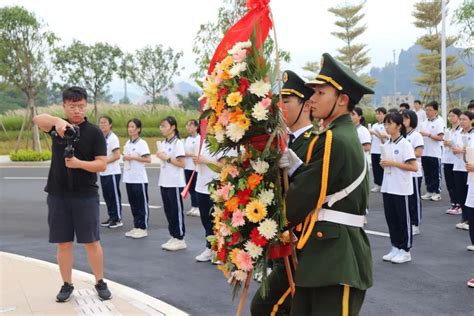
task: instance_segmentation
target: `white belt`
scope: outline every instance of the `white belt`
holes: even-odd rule
[[[361,215],[356,215],[348,213],[327,209],[321,208],[318,213],[318,221],[325,221],[344,225],[358,227],[363,227],[364,225],[365,216]]]
[[[330,195],[326,196],[324,203],[327,203],[330,208],[334,203],[335,203],[345,198],[361,184],[365,178],[367,170],[367,162],[364,163],[364,168],[362,172],[356,180],[348,186],[342,190]]]

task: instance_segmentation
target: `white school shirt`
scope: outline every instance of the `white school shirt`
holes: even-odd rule
[[[356,127],[360,142],[362,145],[367,144],[371,144],[371,137],[370,133],[366,127],[360,124]]]
[[[197,164],[196,169],[197,173],[197,177],[196,182],[195,191],[204,194],[210,194],[208,187],[209,182],[219,177],[220,175],[212,170],[205,164]],[[215,155],[211,154],[208,149],[208,142],[204,141],[201,148],[200,156],[207,160],[211,163],[216,164],[221,157],[222,159],[223,153],[221,152]]]
[[[430,157],[441,158],[442,154],[442,141],[436,141],[429,137],[424,137],[424,148],[423,157]],[[443,121],[439,116],[432,120],[428,119],[425,124],[424,131],[429,133],[432,135],[436,135],[443,134],[445,126]]]
[[[374,135],[371,135],[372,142],[371,145],[371,154],[381,154],[380,146],[382,143],[382,142],[379,138]],[[372,126],[372,130],[376,131],[383,134],[386,134],[386,131],[383,123],[376,123]]]
[[[194,136],[189,136],[185,139],[184,144],[185,152],[194,154],[198,148],[195,147],[199,146],[200,140],[200,136],[201,135],[197,134]],[[194,161],[193,163],[192,157],[186,157],[185,162],[185,170],[194,170],[195,168]]]
[[[184,169],[176,166],[172,163],[164,162],[164,165],[161,167],[158,182],[158,186],[171,188],[176,187],[180,188],[185,187],[186,183],[185,180]],[[163,141],[161,144],[160,150],[165,152],[168,157],[174,159],[185,156],[185,151],[183,142],[175,135],[172,139]]]
[[[381,190],[382,193],[386,193],[403,196],[408,196],[413,194],[412,172],[395,167],[386,167],[384,170],[383,180]],[[391,140],[385,145],[390,156],[386,160],[392,160],[403,163],[413,160],[416,160],[415,154],[412,146],[409,141],[402,136],[401,136],[394,141]]]
[[[456,133],[460,133],[461,129],[458,125],[458,128],[455,129],[451,128],[447,129],[444,136],[444,139],[447,140],[449,139],[451,142],[451,146],[443,146],[443,154],[441,160],[442,164],[454,164],[455,159],[455,155],[452,150],[452,144],[453,144],[452,140],[456,137]]]
[[[414,129],[407,134],[406,138],[410,143],[415,151],[416,149],[420,147],[424,147],[424,144],[423,137],[419,132]],[[418,168],[417,172],[412,172],[412,176],[415,177],[422,177],[423,175],[421,159],[421,156],[420,158],[416,158]]]
[[[107,159],[112,156],[113,151],[120,148],[119,139],[111,130],[107,136],[105,136],[107,149]],[[101,176],[105,176],[112,175],[121,174],[121,171],[120,164],[119,160],[117,160],[111,163],[107,163],[106,170],[100,173]]]
[[[421,131],[422,127],[423,127],[425,122],[427,121],[427,117],[426,112],[422,109],[421,109],[418,111],[415,110],[416,116],[417,114],[418,122],[417,127],[417,131]]]
[[[454,146],[459,147],[465,147],[465,145],[469,146],[474,140],[474,129],[471,129],[468,133],[464,133],[464,131],[460,131],[455,135],[457,136],[453,139],[454,145]],[[455,154],[454,156],[453,171],[458,171],[467,172],[466,168],[465,167],[464,154]]]
[[[134,160],[129,161],[124,161],[124,165],[123,180],[124,183],[148,183],[148,179],[147,174],[145,167],[145,163]],[[139,157],[150,155],[150,151],[147,142],[139,137],[133,141],[129,140],[126,143],[123,151],[124,155],[133,155]]]

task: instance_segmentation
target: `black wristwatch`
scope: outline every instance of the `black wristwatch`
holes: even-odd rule
[[[168,158],[166,161],[169,163],[171,163],[171,158]]]

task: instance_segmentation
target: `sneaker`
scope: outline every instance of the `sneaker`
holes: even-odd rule
[[[201,254],[195,257],[196,261],[201,262],[206,262],[211,260],[212,256],[211,250],[208,248],[206,248]]]
[[[412,234],[413,236],[418,235],[420,234],[420,230],[419,226],[412,225]]]
[[[73,285],[66,282],[64,282],[64,284],[61,288],[59,293],[57,294],[56,299],[57,302],[66,302],[70,300],[72,294],[74,289]]]
[[[467,248],[468,251],[474,251],[474,245],[468,245]]]
[[[382,187],[378,185],[374,185],[374,187],[370,190],[371,192],[376,193],[380,192],[381,188]]]
[[[148,236],[147,230],[145,229],[141,229],[137,228],[134,233],[130,235],[131,238],[138,239],[143,238]]]
[[[474,278],[472,279],[467,282],[467,286],[473,288],[474,288]]]
[[[169,246],[167,245],[173,242],[174,240],[174,239],[172,236],[170,239],[161,245],[161,248],[165,249],[165,247]]]
[[[193,207],[187,211],[186,214],[188,216],[192,216],[192,212],[193,213],[195,208]]]
[[[457,207],[456,206],[452,204],[450,208],[444,212],[447,214],[451,214],[452,211],[455,211],[453,210]]]
[[[468,230],[469,230],[469,224],[466,222],[463,222],[459,223],[455,225],[457,229]]]
[[[126,238],[127,237],[130,237],[134,234],[137,229],[138,228],[134,228],[129,231],[125,233]]]
[[[458,215],[462,214],[462,210],[461,207],[454,207],[451,209],[446,211],[447,214],[452,215]]]
[[[438,201],[442,200],[442,198],[440,194],[439,193],[435,193],[431,196],[431,200],[434,201]]]
[[[412,260],[411,257],[411,255],[409,251],[408,252],[404,251],[406,250],[400,249],[398,253],[395,257],[392,258],[391,262],[395,264],[400,264],[404,263],[409,262]]]
[[[398,254],[399,250],[398,248],[394,247],[392,247],[390,252],[382,257],[383,261],[390,261]]]
[[[187,247],[187,246],[184,239],[180,240],[179,239],[175,239],[164,247],[162,247],[162,248],[169,251],[174,251],[184,249],[188,248]]]
[[[112,219],[110,218],[108,219],[100,224],[102,227],[108,227],[112,221]]]
[[[199,208],[194,208],[193,212],[192,212],[191,216],[200,217],[200,213]]]
[[[108,226],[108,228],[115,229],[113,228],[117,228],[123,226],[123,223],[120,221],[112,221]]]
[[[420,197],[422,198],[420,199],[426,200],[430,200],[432,198],[433,194],[433,193],[428,192],[426,193]]]
[[[109,289],[108,288],[107,283],[105,283],[101,278],[95,286],[95,288],[99,297],[102,301],[111,299],[112,295]]]

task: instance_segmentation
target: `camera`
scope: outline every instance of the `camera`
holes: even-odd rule
[[[59,143],[62,144],[66,144],[66,146],[64,152],[64,158],[70,158],[74,157],[75,150],[74,149],[74,143],[78,141],[80,138],[80,130],[78,126],[75,126],[71,127],[67,126],[65,131],[64,134],[64,138],[62,138],[58,135],[56,131],[53,131],[51,134],[59,139]]]

